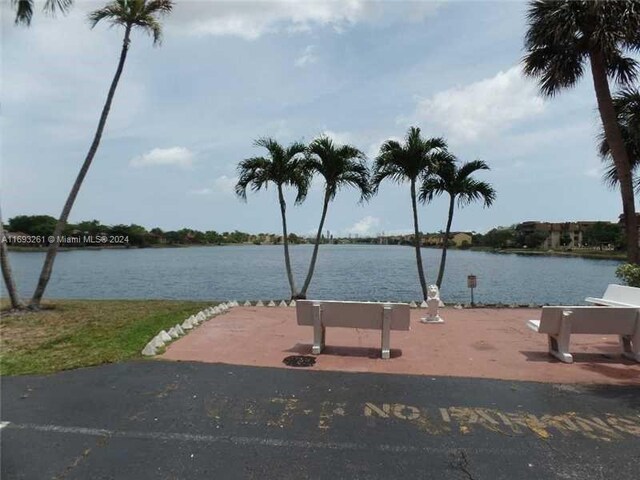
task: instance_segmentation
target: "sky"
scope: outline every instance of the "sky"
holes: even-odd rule
[[[370,165],[385,139],[402,139],[410,126],[419,126],[426,137],[445,136],[450,149],[461,161],[484,160],[492,169],[477,175],[497,189],[497,200],[489,210],[474,204],[456,212],[452,230],[484,232],[496,226],[528,221],[616,220],[621,210],[619,195],[601,183],[602,166],[596,151],[599,120],[589,74],[576,87],[550,99],[540,97],[536,83],[521,74],[526,2],[335,1],[176,1],[173,14],[163,19],[164,39],[159,48],[143,33],[134,34],[124,73],[117,91],[102,142],[70,216],[71,222],[96,218],[106,224],[132,223],[169,230],[184,227],[218,231],[279,232],[280,216],[275,189],[250,194],[244,203],[233,194],[238,161],[266,153],[252,145],[257,137],[270,136],[285,144],[327,134],[339,143],[350,143],[366,153]],[[58,216],[92,139],[122,45],[123,29],[105,24],[90,28],[86,15],[105,3],[78,0],[69,15],[50,18],[38,9],[30,28],[14,26],[8,0],[2,0],[0,200],[4,219],[21,214],[46,214]],[[370,235],[412,232],[409,185],[388,184],[370,201],[361,205],[356,191],[341,190],[329,209],[325,228],[335,235]],[[289,231],[307,236],[316,230],[321,211],[323,182],[316,180],[304,205],[293,207],[294,192],[287,192]],[[420,228],[427,233],[445,229],[448,202],[444,197],[420,208]]]

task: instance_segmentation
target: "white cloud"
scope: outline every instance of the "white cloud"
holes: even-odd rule
[[[596,167],[592,168],[590,168],[585,171],[584,175],[591,178],[599,178],[602,174],[601,169]]]
[[[223,36],[227,35],[254,40],[268,33],[309,31],[314,27],[328,27],[341,31],[361,21],[380,22],[401,21],[420,21],[432,14],[439,6],[434,2],[420,2],[394,3],[390,6],[382,2],[374,2],[363,0],[316,0],[309,1],[289,0],[228,1],[194,1],[181,4],[172,14],[167,22],[187,34]]]
[[[295,64],[298,67],[305,67],[312,64],[316,63],[319,57],[315,54],[316,48],[314,45],[308,45],[304,50],[301,56],[296,59]]]
[[[167,149],[156,148],[142,155],[132,158],[129,165],[135,167],[158,166],[169,165],[185,168],[192,166],[193,162],[193,153],[188,149],[184,147],[172,147]]]
[[[238,180],[238,177],[230,177],[223,175],[219,177],[214,181],[214,187],[216,192],[226,194],[233,194],[235,191],[235,186]]]
[[[230,177],[223,175],[215,179],[212,187],[207,187],[196,189],[190,190],[188,193],[192,195],[206,196],[216,194],[229,195],[233,195],[235,192],[235,186],[238,180],[238,177]]]
[[[376,217],[370,216],[366,216],[357,222],[351,227],[346,231],[350,234],[363,236],[375,234],[374,229],[380,225],[380,219]]]
[[[433,122],[445,128],[449,136],[462,141],[471,141],[488,134],[494,134],[507,129],[514,123],[539,114],[543,111],[545,106],[542,98],[538,95],[535,83],[525,78],[519,66],[515,66],[506,71],[500,71],[493,77],[461,87],[456,87],[437,93],[430,98],[420,100],[417,106],[415,116],[420,120]]]
[[[211,188],[202,188],[200,189],[196,189],[189,191],[189,194],[196,195],[210,195],[214,192],[213,191]]]

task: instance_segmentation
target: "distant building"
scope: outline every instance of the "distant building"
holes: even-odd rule
[[[558,223],[531,221],[519,223],[516,227],[516,231],[524,236],[539,233],[545,235],[546,239],[542,243],[541,247],[546,249],[569,248],[581,248],[585,246],[584,235],[587,230],[598,223],[604,223],[599,221],[562,222]]]
[[[459,247],[466,243],[471,245],[472,241],[472,234],[467,232],[450,232],[449,239],[450,244],[452,244],[457,247]],[[426,234],[423,239],[423,244],[429,246],[442,246],[444,239],[444,234],[440,233],[441,234]]]

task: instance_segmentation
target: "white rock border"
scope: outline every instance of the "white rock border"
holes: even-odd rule
[[[179,323],[167,330],[162,330],[146,344],[140,354],[148,357],[157,355],[159,349],[164,347],[169,343],[185,335],[191,330],[203,323],[217,316],[225,313],[235,306],[240,306],[236,300],[229,302],[224,302],[217,305],[208,307],[201,311],[195,314],[190,316],[181,323]]]

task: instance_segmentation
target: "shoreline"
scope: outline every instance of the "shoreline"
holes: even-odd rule
[[[507,254],[529,256],[558,257],[583,258],[599,260],[613,260],[626,261],[626,252],[589,250],[581,251],[568,251],[521,249],[497,249],[489,247],[474,246],[467,248],[460,248],[450,247],[448,251],[467,251],[500,254]],[[258,247],[269,246],[280,247],[284,244],[256,244],[252,242],[244,243],[198,244],[170,244],[139,246],[108,245],[96,246],[68,246],[60,247],[57,251],[72,251],[87,250],[91,251],[110,250],[149,249],[171,249],[211,247],[248,246]],[[11,246],[7,249],[12,252],[46,252],[47,246]],[[384,245],[364,243],[340,243],[336,244],[320,244],[324,245],[349,245],[360,246],[364,245],[375,246],[413,246],[409,245]],[[421,248],[439,250],[437,246],[424,246]],[[313,243],[292,244],[291,246],[308,245],[312,247]]]

